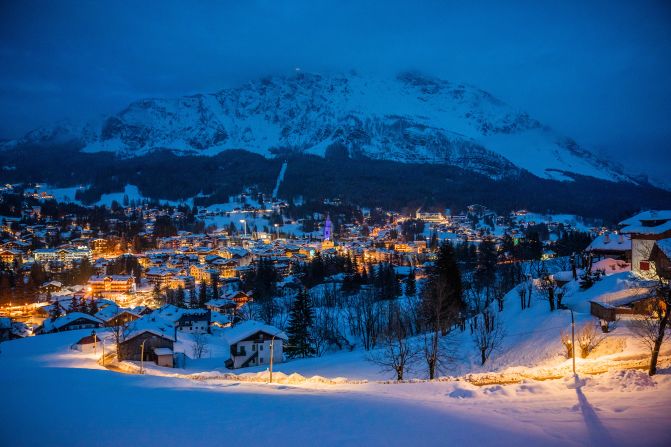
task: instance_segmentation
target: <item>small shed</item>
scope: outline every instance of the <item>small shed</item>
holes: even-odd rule
[[[165,367],[170,367],[170,368],[174,367],[174,357],[172,349],[168,348],[154,348],[155,361],[158,366]]]
[[[98,350],[102,349],[102,341],[100,337],[96,335],[87,335],[81,339],[71,346],[71,349],[79,351],[85,353],[93,353]]]

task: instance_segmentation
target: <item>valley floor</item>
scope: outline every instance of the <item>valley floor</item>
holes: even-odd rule
[[[526,380],[518,384],[477,386],[462,381],[389,384],[375,382],[330,384],[313,383],[283,384],[250,383],[225,380],[198,380],[150,375],[129,375],[102,369],[92,356],[68,350],[69,344],[81,334],[61,333],[8,342],[0,345],[0,381],[3,385],[4,403],[0,412],[0,437],[3,445],[14,446],[225,445],[508,445],[549,446],[558,445],[650,446],[671,444],[671,433],[668,429],[668,409],[671,402],[671,370],[667,368],[651,380],[643,371],[613,371],[602,375],[541,381]]]

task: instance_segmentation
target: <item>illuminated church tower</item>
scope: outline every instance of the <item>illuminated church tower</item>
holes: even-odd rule
[[[322,249],[328,249],[334,247],[334,243],[332,239],[332,223],[330,219],[330,215],[327,214],[326,220],[324,224],[324,231],[323,236]]]

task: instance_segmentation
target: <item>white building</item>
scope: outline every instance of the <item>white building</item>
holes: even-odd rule
[[[632,263],[632,271],[640,276],[647,277],[655,276],[654,265],[650,263],[649,257],[655,241],[671,237],[671,210],[654,210],[642,212],[630,218],[620,222],[621,228],[620,233],[631,235]]]
[[[260,322],[250,320],[239,324],[229,329],[225,333],[225,338],[229,345],[231,355],[230,360],[225,364],[229,368],[234,369],[269,364],[271,355],[275,364],[283,361],[283,343],[288,340],[287,334],[278,329]]]

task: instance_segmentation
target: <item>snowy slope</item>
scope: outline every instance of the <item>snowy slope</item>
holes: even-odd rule
[[[246,149],[268,156],[285,149],[322,155],[330,144],[337,142],[344,144],[352,155],[406,162],[446,163],[483,173],[495,178],[514,174],[523,168],[541,177],[570,180],[557,169],[612,180],[628,180],[618,168],[598,159],[571,140],[556,133],[536,120],[504,103],[486,92],[472,86],[444,81],[413,73],[403,73],[392,79],[368,77],[352,73],[325,76],[301,73],[293,76],[269,77],[215,93],[167,99],[147,99],[136,101],[115,115],[83,125],[62,124],[33,131],[20,140],[6,143],[4,148],[22,143],[55,141],[74,138],[82,141],[86,151],[114,151],[130,157],[158,149],[171,149],[178,153],[215,154],[226,149]]]
[[[6,446],[108,446],[131,445],[154,446],[219,445],[226,440],[230,445],[381,446],[435,445],[568,446],[605,445],[610,447],[669,445],[668,410],[671,382],[669,374],[661,374],[652,379],[636,371],[619,371],[575,382],[571,379],[478,387],[464,382],[409,383],[404,384],[276,385],[219,380],[202,381],[150,375],[131,375],[105,370],[94,361],[91,355],[69,350],[69,345],[90,332],[83,330],[35,337],[3,343],[0,358],[0,381],[8,385],[3,394],[6,404],[0,408],[0,438]]]

